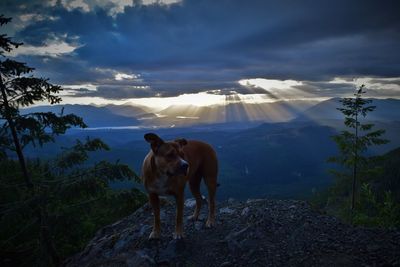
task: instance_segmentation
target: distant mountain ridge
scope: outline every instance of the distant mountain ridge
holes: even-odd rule
[[[150,131],[155,132],[165,140],[173,140],[177,138],[184,138],[204,141],[212,145],[216,150],[220,164],[220,173],[219,180],[222,185],[219,196],[222,200],[231,196],[239,199],[252,196],[261,197],[296,197],[309,196],[314,189],[323,188],[333,181],[327,171],[331,166],[326,162],[327,158],[337,154],[337,147],[330,137],[338,133],[339,128],[318,123],[311,120],[274,123],[264,123],[260,122],[252,123],[230,123],[197,125],[189,127],[163,127],[159,128],[143,127],[136,129],[109,128],[89,130],[71,130],[64,136],[57,138],[57,143],[52,143],[43,148],[28,148],[27,153],[28,157],[50,157],[62,147],[68,147],[72,145],[75,139],[83,139],[88,136],[100,138],[111,147],[111,151],[95,153],[92,161],[109,160],[110,162],[119,161],[128,164],[135,170],[140,170],[143,159],[149,150],[149,145],[143,140],[143,135]],[[385,135],[391,142],[385,145],[371,148],[370,153],[375,154],[382,154],[396,147],[400,147],[400,122],[376,122],[377,129],[386,129]],[[343,120],[336,120],[336,125],[343,125]],[[247,190],[242,190],[245,183]]]
[[[327,124],[327,122],[333,120],[338,121],[343,120],[343,115],[336,109],[341,106],[338,98],[334,98],[321,102],[304,100],[282,101],[278,101],[270,103],[258,103],[258,104],[238,102],[224,105],[201,106],[187,105],[172,105],[156,113],[149,112],[147,108],[141,106],[123,105],[107,105],[103,106],[83,105],[73,105],[69,104],[65,105],[41,106],[33,107],[22,110],[22,113],[44,111],[51,111],[59,114],[64,107],[64,114],[73,113],[84,118],[85,122],[91,127],[141,126],[178,127],[188,127],[205,124],[227,123],[264,122],[272,123],[294,121],[312,121],[321,124]],[[396,121],[400,121],[400,100],[396,99],[373,99],[372,105],[377,106],[376,110],[367,115],[368,120],[385,122]]]
[[[77,115],[83,118],[85,123],[90,127],[97,127],[120,126],[127,126],[138,125],[139,121],[133,116],[129,117],[116,114],[107,107],[98,107],[90,105],[77,105],[67,104],[65,105],[39,106],[23,109],[21,111],[22,114],[33,112],[53,112],[59,115],[63,110],[63,114],[67,114],[72,113]]]
[[[299,100],[295,100],[291,101],[281,101],[261,103],[247,103],[243,102],[229,103],[225,105],[200,106],[188,105],[173,105],[157,113],[162,116],[152,121],[163,124],[167,123],[176,125],[177,126],[192,125],[204,123],[221,123],[244,122],[256,121],[265,122],[282,122],[289,121],[297,117],[305,110],[317,104],[317,101]]]
[[[341,107],[340,98],[334,98],[321,102],[310,108],[306,110],[295,119],[298,120],[310,120],[318,122],[325,120],[343,120],[343,115],[337,108]],[[371,121],[380,121],[384,122],[393,121],[400,121],[400,99],[371,99],[372,103],[369,105],[376,106],[376,109],[372,112],[368,113],[367,119]]]
[[[109,110],[114,114],[128,117],[134,117],[138,118],[149,114],[154,116],[154,114],[150,112],[150,109],[146,107],[142,106],[136,106],[127,104],[119,105],[111,104],[110,104],[103,106],[99,106],[102,107],[106,108]]]

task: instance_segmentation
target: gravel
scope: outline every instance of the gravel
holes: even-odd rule
[[[151,208],[147,204],[131,215],[98,231],[95,236],[83,251],[66,260],[64,265],[71,266],[400,266],[400,231],[371,228],[354,227],[341,222],[337,218],[321,214],[311,209],[307,202],[295,200],[282,200],[250,199],[244,202],[229,199],[229,201],[218,203],[217,225],[210,230],[203,226],[207,217],[207,203],[202,208],[199,221],[195,222],[185,219],[185,239],[177,241],[172,238],[175,221],[175,201],[165,201],[162,207],[162,236],[160,240],[147,240],[151,231],[152,217]],[[185,208],[185,218],[193,213],[193,199],[188,199]]]

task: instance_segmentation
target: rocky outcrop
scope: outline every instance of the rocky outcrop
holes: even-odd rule
[[[293,200],[275,200],[256,199],[242,202],[231,200],[218,204],[217,227],[210,229],[204,228],[208,206],[204,205],[198,222],[185,221],[185,239],[181,241],[172,240],[174,226],[175,206],[173,202],[165,201],[162,207],[162,238],[157,241],[149,241],[148,237],[151,231],[152,217],[150,206],[145,205],[130,216],[100,230],[82,252],[65,261],[65,266],[234,266],[400,266],[400,232],[393,230],[371,229],[350,226],[333,217],[320,214],[312,210],[306,202]],[[185,216],[189,216],[193,211],[194,201],[190,199],[185,202]]]

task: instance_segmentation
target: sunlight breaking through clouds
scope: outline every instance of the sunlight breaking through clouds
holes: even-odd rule
[[[145,106],[155,111],[159,111],[171,106],[190,106],[195,110],[200,107],[209,107],[217,105],[225,106],[233,104],[226,115],[228,119],[231,117],[237,117],[239,113],[250,118],[258,118],[262,115],[273,120],[284,118],[289,118],[292,110],[296,108],[292,106],[293,101],[323,101],[333,97],[352,95],[352,87],[357,88],[357,84],[366,84],[369,97],[390,97],[389,92],[400,93],[400,78],[382,78],[364,77],[354,80],[355,79],[341,78],[338,77],[330,81],[319,82],[288,80],[275,80],[259,78],[255,79],[244,79],[239,81],[240,85],[250,88],[264,88],[265,94],[255,93],[241,94],[233,90],[226,94],[219,94],[218,89],[205,91],[197,93],[188,93],[167,97],[156,91],[154,96],[146,97],[127,97],[118,99],[114,98],[101,97],[101,94],[90,97],[85,97],[85,91],[98,91],[102,85],[96,83],[94,84],[67,85],[63,86],[69,94],[65,102],[72,103],[88,104],[91,103],[98,105],[110,103],[127,104]],[[105,72],[106,76],[110,75],[118,84],[123,81],[130,82],[141,81],[140,74],[130,74],[110,69],[96,69],[96,71]],[[254,105],[250,110],[247,104],[261,104],[268,103],[281,102],[284,101],[286,106],[282,105],[275,105],[274,109],[265,110]],[[152,87],[148,86],[144,84],[129,85],[129,90],[145,90],[151,93]],[[189,114],[179,114],[179,116],[195,117],[199,115],[195,112],[189,112]],[[341,91],[337,94],[331,89],[340,85]],[[110,83],[108,90],[112,90],[120,85]],[[326,93],[330,92],[332,94],[323,96],[319,93],[323,91]],[[78,92],[82,90],[82,95]],[[124,90],[128,90],[126,86]]]
[[[142,98],[126,99],[132,104],[142,105],[156,110],[160,110],[168,107],[174,105],[189,105],[193,106],[202,107],[217,105],[222,105],[242,103],[251,104],[257,104],[271,102],[275,102],[276,100],[271,99],[263,94],[240,94],[234,93],[227,95],[222,95],[210,94],[206,92],[199,92],[201,93],[186,94],[182,94],[178,96],[172,97],[156,97]]]
[[[253,79],[244,79],[237,81],[241,85],[250,88],[261,88],[265,90],[265,98],[269,98],[276,101],[281,100],[304,99],[313,98],[318,97],[313,94],[305,90],[299,89],[304,85],[304,81],[288,80],[282,80],[259,78]]]
[[[398,5],[383,5],[373,1],[360,13],[359,4],[341,3],[332,5],[318,2],[304,10],[304,4],[295,0],[291,6],[280,2],[259,1],[251,5],[239,0],[226,1],[136,0],[41,0],[24,1],[8,0],[0,2],[0,8],[7,17],[12,17],[14,21],[4,28],[15,40],[26,43],[14,52],[26,56],[23,60],[30,64],[53,82],[61,84],[80,84],[91,83],[98,86],[97,90],[75,94],[76,98],[87,96],[113,100],[120,99],[177,97],[182,100],[181,95],[208,92],[207,98],[214,99],[210,94],[230,95],[243,94],[255,99],[244,99],[244,95],[233,101],[271,101],[296,99],[342,97],[353,93],[353,86],[348,77],[372,77],[366,83],[370,97],[400,97],[399,82],[394,78],[399,77],[399,36],[393,26],[399,24]],[[370,18],[384,13],[384,19],[374,21],[372,28]],[[328,83],[336,77],[347,77],[336,83]],[[346,15],[341,11],[346,4]],[[380,77],[393,77],[392,81]],[[269,15],[265,16],[265,10],[271,11]],[[314,25],[328,25],[323,28]],[[291,34],[300,31],[305,34]],[[261,94],[260,99],[253,94]]]
[[[161,97],[139,98],[129,100],[133,104],[137,104],[147,106],[154,109],[163,109],[168,107],[172,105],[182,105],[207,106],[219,104],[222,104],[226,96],[220,95],[215,95],[209,94],[205,92],[195,94],[184,94],[174,97]]]

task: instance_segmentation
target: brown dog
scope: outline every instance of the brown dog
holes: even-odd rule
[[[156,239],[160,237],[160,205],[159,196],[167,195],[171,195],[175,197],[177,206],[176,213],[176,222],[174,238],[179,239],[183,238],[183,223],[184,191],[186,181],[189,181],[190,189],[196,200],[196,205],[194,213],[190,218],[194,220],[198,219],[202,201],[200,190],[200,184],[203,177],[208,190],[209,204],[209,212],[206,227],[212,227],[215,223],[215,198],[217,183],[218,164],[216,154],[211,146],[200,141],[180,139],[173,141],[165,142],[154,133],[148,133],[144,135],[145,140],[151,145],[151,149],[144,160],[142,168],[142,180],[149,195],[149,201],[153,209],[154,215],[154,220],[153,229],[149,237],[151,239]]]

